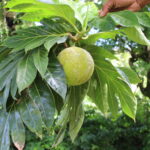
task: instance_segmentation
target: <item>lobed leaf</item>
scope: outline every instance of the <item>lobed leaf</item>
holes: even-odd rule
[[[21,103],[19,105],[18,110],[20,113],[22,119],[25,125],[33,132],[38,136],[41,138],[42,138],[42,121],[41,114],[38,108],[37,104],[35,104],[35,102],[29,98],[25,97],[21,99]]]
[[[39,81],[33,83],[33,85],[28,89],[29,95],[31,98],[37,105],[41,113],[42,119],[47,128],[47,129],[51,129],[51,127],[54,121],[55,109],[54,97],[52,92],[50,88],[47,87],[49,86],[46,86],[43,82],[39,80]]]
[[[114,66],[107,60],[103,59],[101,59],[100,55],[101,55],[100,51],[96,50],[92,50],[90,51],[94,59],[95,63],[95,71],[94,76],[93,76],[91,81],[89,93],[88,94],[92,99],[101,111],[105,114],[110,111],[115,117],[117,117],[118,107],[118,99],[120,103],[123,111],[130,117],[134,119],[136,119],[135,118],[137,103],[133,93],[132,92],[129,85],[126,82],[118,72]]]

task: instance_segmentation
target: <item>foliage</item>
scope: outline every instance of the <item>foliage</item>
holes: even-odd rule
[[[64,140],[57,148],[53,149],[51,149],[51,146],[54,140],[54,134],[53,136],[49,135],[45,135],[43,139],[41,140],[28,131],[27,134],[27,144],[25,148],[25,150],[43,150],[45,149],[50,150],[48,149],[54,150],[118,150],[122,149],[133,150],[148,150],[150,145],[149,146],[150,139],[149,141],[150,132],[149,127],[150,123],[149,110],[149,100],[143,97],[142,99],[137,99],[139,100],[138,107],[138,111],[136,123],[135,123],[130,119],[126,116],[121,114],[117,120],[114,120],[109,117],[107,118],[103,117],[96,109],[90,106],[87,106],[90,108],[86,108],[85,116],[85,120],[83,126],[83,127],[79,133],[78,137],[72,145],[68,136],[67,134],[64,139]],[[54,130],[57,131],[57,129]]]
[[[123,112],[133,119],[135,120],[135,118],[137,107],[137,101],[131,89],[131,84],[135,84],[141,82],[137,75],[129,68],[123,68],[114,66],[110,61],[117,58],[109,51],[94,44],[101,38],[105,39],[110,38],[114,39],[117,35],[121,35],[129,38],[129,39],[144,45],[149,46],[150,42],[144,34],[142,30],[142,26],[150,27],[150,23],[144,19],[150,18],[148,12],[135,13],[127,11],[116,13],[111,13],[108,17],[101,19],[97,18],[97,6],[92,2],[88,2],[56,0],[49,4],[44,3],[34,0],[10,0],[5,7],[14,12],[23,13],[22,19],[29,21],[41,21],[41,26],[35,26],[16,31],[15,35],[7,38],[3,42],[0,48],[0,86],[1,92],[0,99],[1,109],[0,120],[1,124],[0,129],[0,150],[9,150],[10,140],[10,133],[14,144],[19,150],[23,149],[25,142],[25,126],[39,137],[42,138],[43,134],[43,128],[49,131],[53,124],[55,115],[57,117],[57,121],[56,125],[60,127],[58,135],[53,146],[57,146],[63,139],[67,127],[69,124],[69,134],[72,141],[74,141],[83,123],[84,118],[83,101],[86,95],[90,96],[92,100],[102,112],[106,115],[111,112],[114,117],[117,117],[119,112],[118,110],[122,107]],[[93,58],[95,63],[95,70],[91,79],[85,84],[74,87],[69,87],[66,83],[66,78],[62,67],[57,59],[57,54],[66,47],[73,45],[84,48],[89,51]],[[97,29],[98,33],[92,35],[89,31],[94,28]],[[110,23],[111,20],[111,27],[102,28],[106,25]]]

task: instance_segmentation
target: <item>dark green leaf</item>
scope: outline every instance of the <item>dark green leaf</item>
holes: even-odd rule
[[[62,31],[57,31],[57,29],[52,27],[50,26],[45,27],[43,26],[39,26],[37,27],[32,27],[25,29],[24,29],[17,31],[17,35],[12,36],[7,38],[4,44],[8,47],[11,48],[13,48],[13,51],[17,51],[25,49],[25,51],[28,51],[40,46],[43,44],[45,44],[45,47],[49,50],[57,41],[58,40],[62,37],[68,35],[62,27],[61,30]],[[54,23],[52,22],[53,23],[52,26],[53,26]]]
[[[42,120],[43,120],[47,128],[50,129],[52,124],[53,124],[55,112],[55,110],[54,97],[52,93],[51,89],[47,88],[49,87],[47,86],[41,81],[37,81],[37,82],[33,84],[31,88],[28,89],[30,97],[31,97],[38,106],[42,116]]]
[[[21,117],[26,126],[33,132],[37,134],[36,135],[40,137],[41,139],[42,135],[42,121],[41,114],[37,105],[36,103],[35,105],[35,102],[29,98],[23,98],[22,100],[21,98],[21,102],[18,106],[18,109],[20,112]]]
[[[23,150],[25,143],[25,129],[23,123],[21,119],[21,117],[19,113],[15,108],[14,111],[11,112],[10,119],[10,129],[12,140],[14,144],[18,150]]]
[[[37,69],[41,75],[43,78],[44,76],[44,75],[47,69],[48,63],[48,50],[47,52],[44,48],[40,47],[34,52],[33,56],[34,64]]]
[[[0,112],[0,150],[9,150],[10,144],[9,127],[9,115],[8,114],[4,112]]]
[[[53,60],[51,57],[50,61],[47,71],[45,75],[45,79],[46,81],[53,90],[57,93],[64,99],[65,99],[67,90],[66,80],[64,72],[61,66],[56,59],[57,58],[53,58]]]
[[[10,92],[13,99],[16,99],[16,96],[15,98],[17,91],[17,87],[16,78],[16,74],[15,72],[13,79],[12,77],[11,86],[11,91]]]
[[[17,70],[17,79],[16,81],[19,89],[19,93],[20,92],[29,86],[34,80],[36,76],[36,74],[37,72],[33,62],[33,60],[31,56],[32,55],[27,55],[29,56],[25,56],[19,63]]]

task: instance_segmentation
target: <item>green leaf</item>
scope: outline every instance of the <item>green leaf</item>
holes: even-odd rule
[[[92,50],[90,51],[94,59],[95,63],[95,72],[91,81],[91,87],[90,85],[89,95],[93,100],[98,107],[103,111],[101,112],[109,112],[109,111],[116,117],[117,117],[118,107],[118,99],[120,103],[123,111],[130,117],[134,119],[135,119],[136,110],[137,106],[137,102],[132,91],[131,92],[130,86],[126,83],[122,77],[118,72],[116,69],[109,61],[100,59],[99,54],[99,52],[94,50],[92,52]],[[96,54],[97,52],[97,56]]]
[[[6,111],[6,106],[7,100],[9,96],[10,86],[10,81],[9,79],[6,83],[5,88],[3,94],[3,106]]]
[[[105,31],[114,30],[115,28],[116,27],[114,22],[111,17],[107,15],[106,17],[100,18],[99,16],[94,18],[89,24],[91,28],[93,27],[101,31]]]
[[[84,113],[82,105],[82,103],[86,94],[87,94],[88,87],[88,83],[84,84],[80,86],[75,87],[71,87],[68,97],[68,109],[71,108],[73,108],[69,110],[69,134],[71,138],[72,142],[74,142],[75,138],[76,138],[81,127],[83,123],[84,117]]]
[[[107,32],[102,32],[94,34],[92,34],[85,38],[83,38],[81,42],[85,44],[89,43],[87,44],[91,45],[89,44],[95,44],[95,42],[102,38],[103,39],[109,39],[107,38],[115,39],[116,35],[118,34],[124,36],[126,36],[131,40],[140,44],[150,46],[150,42],[149,41],[146,37],[142,31],[140,27],[138,27],[134,26],[136,27],[131,27],[125,28],[118,30],[111,31]]]
[[[54,47],[54,43],[55,44],[61,39],[63,38],[60,37],[50,37],[44,44],[44,46],[47,50],[48,52],[52,47],[53,45]]]
[[[46,73],[45,75],[45,79],[49,86],[64,99],[65,99],[67,91],[66,79],[65,74],[63,70],[63,69],[59,63],[56,58],[50,58],[50,62]]]
[[[119,34],[120,34],[120,30],[113,30],[115,31],[102,32],[94,34],[92,34],[84,38],[83,37],[81,42],[85,44],[89,43],[87,44],[90,44],[88,45],[95,44],[95,42],[102,38],[103,39],[109,39],[107,38],[115,39],[116,35]]]
[[[0,136],[1,134],[0,139],[0,150],[9,150],[10,144],[9,128],[9,115],[8,114],[4,112],[0,112]]]
[[[130,83],[135,84],[142,82],[141,81],[136,72],[135,73],[132,69],[124,67],[119,67],[120,70],[122,70],[129,81]]]
[[[35,133],[35,134],[41,138],[42,138],[42,121],[41,114],[39,110],[37,105],[34,102],[34,101],[29,98],[25,97],[22,100],[21,98],[21,102],[18,107],[19,113],[20,111],[21,118],[25,124],[29,129],[30,130]]]
[[[18,150],[23,150],[23,149],[25,145],[25,129],[23,123],[21,119],[21,117],[19,113],[15,108],[14,111],[11,112],[10,119],[10,123],[9,121],[10,125],[10,129],[12,140],[14,144]]]
[[[38,80],[35,84],[34,82],[33,85],[28,90],[30,96],[38,106],[41,113],[42,119],[48,129],[50,129],[52,125],[54,120],[55,110],[54,97],[52,92],[51,89],[46,86],[42,81]]]
[[[33,56],[34,64],[37,69],[41,75],[43,78],[44,76],[44,75],[47,69],[48,63],[48,51],[46,51],[43,47],[39,47],[39,48],[35,50]]]
[[[75,18],[81,23],[82,27],[86,29],[87,25],[87,23],[91,20],[96,16],[98,15],[98,9],[94,3],[93,2],[89,2],[75,1],[70,1],[62,0],[58,3],[62,4],[66,4],[68,5],[74,10],[75,14]]]
[[[58,144],[62,141],[65,130],[68,122],[69,122],[69,134],[71,138],[72,142],[73,142],[78,134],[79,131],[83,123],[84,117],[84,113],[82,105],[82,103],[86,94],[87,94],[88,88],[88,83],[82,85],[81,86],[71,87],[66,98],[66,100],[64,106],[61,111],[60,116],[58,118],[57,125],[60,125],[61,127],[61,128],[58,135],[61,135],[61,137],[60,139],[57,135],[57,138],[55,142],[54,146],[57,146],[57,142]]]
[[[19,89],[19,93],[20,92],[26,88],[30,85],[31,85],[34,80],[36,76],[36,74],[37,72],[33,62],[33,60],[31,56],[32,55],[27,55],[29,56],[25,56],[19,63],[17,70],[17,79],[16,81]]]
[[[27,13],[21,18],[29,21],[40,21],[45,18],[56,17],[60,17],[64,19],[70,23],[70,24],[74,25],[75,23],[74,12],[68,5],[50,4],[42,3],[44,2],[34,1],[33,0],[30,2],[26,1],[18,2],[18,0],[16,0],[15,4],[9,3],[5,6],[11,9],[10,10],[10,11],[19,12],[23,12]]]
[[[97,56],[101,59],[108,59],[106,58],[111,59],[117,59],[117,58],[113,53],[112,54],[110,50],[105,49],[105,48],[92,45],[88,45],[84,47],[86,48],[85,49],[92,53],[94,55],[99,55]]]
[[[142,12],[136,12],[135,14],[137,17],[140,24],[144,26],[149,28],[150,26],[150,15],[149,17],[146,13]]]
[[[66,127],[66,126],[62,128],[61,129],[57,135],[57,136],[52,146],[53,147],[57,147],[63,140],[65,135]]]
[[[113,22],[116,22],[116,24],[127,27],[132,27],[139,26],[139,24],[138,20],[136,16],[133,12],[129,11],[119,11],[121,12],[117,12],[110,14],[111,18],[115,21]]]
[[[10,87],[11,85],[11,90],[10,88],[11,91],[10,92],[13,99],[16,99],[16,96],[15,98],[17,91],[18,87],[17,89],[16,77],[16,73],[15,73],[13,78],[12,79]]]
[[[150,42],[149,41],[146,37],[142,31],[140,27],[134,27],[132,28],[125,28],[121,30],[121,31],[125,33],[129,39],[140,44],[150,46]]]
[[[70,117],[69,128],[69,134],[71,138],[71,139],[73,143],[78,134],[80,130],[80,129],[82,126],[84,119],[84,113],[83,106],[81,105],[76,112],[76,114],[73,114],[76,116]]]
[[[50,48],[59,40],[63,37],[68,35],[69,34],[65,32],[67,31],[62,27],[61,26],[59,30],[57,30],[57,25],[56,27],[52,27],[55,26],[56,22],[51,21],[51,27],[50,25],[44,26],[32,27],[25,29],[24,29],[17,31],[17,35],[12,36],[7,38],[3,45],[5,45],[10,48],[13,48],[13,51],[17,51],[25,49],[26,52],[33,49],[38,47],[44,44],[47,50],[49,51]]]
[[[96,69],[95,76],[94,75],[90,82],[90,86],[88,94],[89,97],[91,97],[93,102],[94,102],[104,115],[107,115],[108,109],[109,109],[108,104],[108,89],[107,85],[102,79],[102,78],[97,70]]]

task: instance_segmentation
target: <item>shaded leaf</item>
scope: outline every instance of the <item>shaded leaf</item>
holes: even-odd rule
[[[35,82],[37,83],[33,83],[32,87],[28,89],[30,97],[32,98],[37,105],[41,113],[42,119],[48,129],[50,129],[52,125],[54,120],[55,110],[54,97],[52,92],[51,89],[48,88],[48,86],[46,86],[43,82],[39,81]]]
[[[18,87],[17,89],[16,77],[16,73],[15,73],[13,78],[12,79],[10,87],[11,85],[11,91],[10,92],[13,99],[16,99],[16,96],[15,98],[17,91]]]
[[[25,124],[29,129],[30,130],[35,133],[35,134],[41,138],[42,136],[42,121],[41,114],[39,110],[37,105],[36,105],[34,101],[29,98],[23,98],[22,100],[21,98],[21,103],[19,104],[18,109],[20,113],[22,119]]]
[[[64,72],[61,66],[57,60],[56,58],[51,58],[50,61],[48,68],[45,75],[45,79],[46,81],[53,90],[57,93],[64,99],[65,99],[67,90],[66,79]]]
[[[65,29],[61,27],[61,28],[58,32],[57,28],[52,27],[50,27],[54,25],[54,22],[51,22],[51,26],[44,26],[32,27],[25,29],[24,29],[17,31],[17,35],[12,36],[7,38],[5,42],[4,43],[7,47],[12,48],[13,48],[13,51],[17,51],[25,49],[25,51],[28,51],[40,46],[43,44],[45,44],[45,47],[49,50],[57,41],[58,40],[67,35],[69,34],[67,33],[66,33]]]
[[[19,63],[17,70],[17,79],[16,81],[19,89],[19,93],[20,92],[29,86],[34,80],[36,76],[36,74],[37,72],[33,62],[33,60],[31,56],[32,55],[27,55],[29,56],[25,56]]]
[[[74,141],[77,136],[80,129],[83,123],[84,117],[84,113],[82,105],[82,103],[86,94],[87,94],[88,87],[88,83],[84,84],[80,86],[75,87],[71,87],[68,97],[68,109],[70,109],[69,112],[69,134],[71,138],[72,141]]]
[[[48,50],[47,52],[44,48],[40,47],[34,52],[33,56],[34,64],[37,69],[41,75],[43,78],[44,76],[44,75],[47,69],[48,63]]]
[[[11,112],[10,119],[10,129],[12,140],[14,144],[18,150],[23,150],[23,149],[25,145],[25,129],[23,123],[21,119],[21,117],[19,113],[15,108],[14,111]]]
[[[102,80],[102,78],[97,70],[96,69],[95,76],[91,79],[90,83],[90,87],[89,89],[88,96],[91,97],[93,102],[94,102],[104,115],[107,115],[108,109],[109,109],[108,104],[108,88],[106,83],[104,83],[106,82]]]
[[[8,114],[4,112],[0,112],[0,136],[1,134],[0,139],[0,150],[9,150],[10,144],[9,128],[9,115]]]

